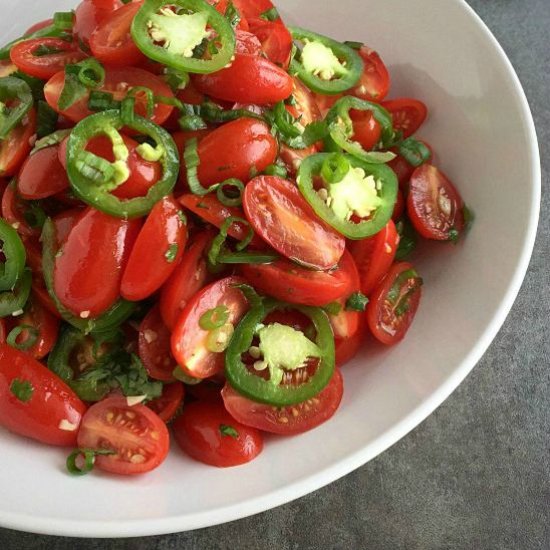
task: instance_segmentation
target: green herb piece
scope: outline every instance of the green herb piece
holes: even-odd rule
[[[267,10],[260,15],[260,18],[271,22],[275,21],[279,18],[279,14],[276,8],[272,7],[271,9]]]
[[[86,475],[92,471],[94,466],[96,456],[103,456],[116,454],[116,452],[112,450],[102,449],[98,450],[92,449],[75,449],[68,457],[66,461],[66,467],[70,474],[77,476],[82,476]],[[77,464],[77,461],[80,457],[84,462],[80,468]]]
[[[346,310],[351,311],[364,312],[369,302],[369,298],[360,292],[354,292],[348,299],[346,303]]]
[[[209,310],[202,315],[199,320],[199,325],[201,329],[206,330],[214,330],[220,328],[228,322],[230,314],[229,310],[226,305],[222,305]]]
[[[237,439],[239,436],[239,432],[233,427],[229,425],[221,424],[220,423],[219,429],[222,436],[233,437],[231,438]]]
[[[34,392],[34,388],[30,382],[26,380],[15,378],[12,382],[10,386],[10,390],[13,395],[21,402],[26,403],[30,401],[32,397]]]
[[[170,244],[169,248],[165,254],[165,257],[168,263],[173,263],[175,260],[177,256],[179,248],[177,244],[173,243],[171,244]]]
[[[36,327],[24,324],[15,327],[11,330],[6,339],[6,343],[12,347],[21,351],[26,351],[33,347],[37,342],[40,334]],[[18,343],[17,339],[25,330],[27,333],[27,337],[24,342]]]

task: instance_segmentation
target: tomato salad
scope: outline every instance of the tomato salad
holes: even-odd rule
[[[71,474],[87,474],[93,467],[116,474],[140,474],[157,468],[167,456],[171,434],[183,452],[195,459],[221,468],[246,463],[262,453],[264,432],[290,436],[310,430],[331,418],[341,403],[344,385],[340,370],[368,339],[392,346],[405,337],[420,304],[422,279],[408,258],[419,238],[456,243],[472,218],[452,182],[434,165],[432,147],[414,136],[427,116],[425,104],[414,98],[387,99],[391,78],[380,56],[361,42],[339,42],[310,30],[286,26],[270,0],[83,0],[73,12],[59,12],[0,49],[0,170],[2,198],[0,232],[0,426],[50,445],[74,447],[66,463]]]

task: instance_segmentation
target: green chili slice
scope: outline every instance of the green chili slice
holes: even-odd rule
[[[30,294],[32,279],[32,272],[26,268],[21,277],[12,291],[7,291],[0,293],[0,318],[16,314],[22,314]]]
[[[203,0],[146,0],[134,19],[131,30],[132,37],[137,46],[146,56],[171,68],[180,73],[210,73],[221,69],[229,63],[235,51],[236,40],[234,31],[229,21]],[[199,52],[201,45],[214,44],[215,48],[204,47],[204,52]]]
[[[161,127],[146,119],[136,115],[132,123],[124,123],[120,111],[113,110],[94,114],[84,119],[72,131],[67,146],[67,171],[72,188],[76,196],[88,204],[112,216],[122,218],[135,218],[147,215],[156,203],[171,192],[175,185],[179,171],[179,157],[176,145],[168,132]],[[139,134],[151,138],[156,144],[156,148],[150,147],[161,164],[163,171],[161,179],[150,188],[146,196],[129,199],[120,199],[110,193],[128,178],[127,156],[128,152],[118,131],[127,126]],[[86,147],[90,140],[100,135],[107,135],[113,143],[113,151],[117,160],[113,164],[86,151]]]
[[[350,89],[358,83],[364,68],[364,64],[358,53],[348,46],[320,34],[298,27],[290,27],[293,39],[303,44],[303,49],[294,56],[290,66],[290,72],[295,73],[302,82],[313,91],[319,93],[327,95],[334,95],[342,93]]]
[[[202,315],[199,320],[199,326],[204,330],[213,330],[221,327],[227,323],[229,319],[229,310],[226,305],[222,305],[209,310]]]
[[[350,155],[342,155],[338,153],[322,153],[305,158],[299,168],[297,183],[301,193],[319,216],[343,235],[351,239],[361,239],[374,235],[382,229],[391,218],[397,197],[398,185],[395,173],[385,164],[370,164]],[[330,172],[332,181],[323,180],[326,186],[317,191],[314,186],[314,179],[318,176],[324,177],[323,166],[328,173],[327,162],[332,166],[344,167],[343,160],[347,161],[349,170],[342,179],[336,182],[335,171]],[[357,222],[352,220],[356,216],[362,219]]]
[[[225,206],[233,207],[242,205],[242,194],[244,191],[244,184],[239,180],[235,178],[231,178],[219,184],[216,191],[218,200]],[[229,188],[228,192],[225,188]]]
[[[288,406],[303,402],[315,396],[329,383],[335,368],[335,350],[333,333],[326,313],[320,308],[292,305],[268,299],[254,305],[237,327],[226,352],[225,371],[228,382],[240,393],[253,400],[275,406]],[[312,323],[315,333],[314,342],[307,340],[308,344],[303,359],[307,360],[308,356],[307,349],[315,348],[318,364],[315,372],[305,378],[305,382],[296,385],[284,383],[284,373],[281,369],[271,370],[272,365],[266,365],[270,370],[270,379],[257,375],[244,364],[242,357],[250,349],[257,334],[258,327],[262,327],[267,316],[273,311],[287,309],[296,310],[305,315]],[[285,339],[282,332],[281,342],[270,342],[270,346],[276,346],[275,355],[282,359],[299,357],[301,353],[296,354],[296,349],[287,349],[292,343]],[[300,332],[299,341],[305,342],[305,335]],[[278,372],[278,376],[273,376],[273,372]],[[258,368],[265,368],[261,363]]]
[[[33,104],[33,98],[31,90],[28,84],[24,81],[18,78],[11,76],[0,78],[0,140],[6,139],[9,134],[21,121],[31,108]]]
[[[4,220],[0,217],[0,235],[1,249],[5,258],[5,262],[0,262],[0,291],[5,291],[12,290],[23,275],[26,261],[26,255],[25,248],[16,230]]]
[[[11,346],[17,349],[22,351],[26,351],[33,347],[37,343],[40,333],[35,326],[28,325],[24,324],[15,327],[11,330],[6,339],[6,343]],[[19,343],[17,341],[18,337],[24,332],[28,332],[28,336],[23,342]]]

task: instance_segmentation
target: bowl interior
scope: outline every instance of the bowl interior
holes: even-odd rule
[[[312,10],[307,0],[281,0],[278,5],[291,21],[341,39],[362,40],[378,50],[389,67],[393,78],[392,97],[411,95],[427,102],[431,116],[420,134],[436,149],[437,163],[456,184],[477,217],[469,237],[457,246],[427,245],[419,251],[414,261],[425,280],[423,300],[415,323],[404,343],[389,351],[370,342],[355,361],[344,369],[346,389],[342,408],[330,422],[304,436],[287,439],[269,437],[264,455],[248,466],[226,471],[196,464],[174,449],[166,463],[155,472],[139,479],[122,479],[99,475],[78,479],[69,478],[64,471],[65,452],[35,444],[2,431],[0,435],[0,451],[3,466],[0,470],[0,525],[45,533],[90,536],[115,536],[157,534],[211,525],[267,509],[318,488],[376,456],[418,424],[447,397],[480,358],[503,321],[521,284],[532,248],[537,219],[540,181],[537,146],[531,117],[517,79],[497,43],[462,0],[342,0],[324,3],[322,9]],[[4,15],[0,24],[1,40],[17,36],[31,23],[74,5],[71,1],[26,0],[24,11],[16,3],[0,0]]]

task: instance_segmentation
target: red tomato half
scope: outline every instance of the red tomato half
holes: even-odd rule
[[[158,415],[145,405],[128,406],[126,398],[117,396],[108,398],[93,405],[84,416],[78,436],[78,447],[84,449],[105,450],[114,451],[115,454],[105,455],[98,455],[95,460],[95,465],[102,470],[121,475],[130,475],[146,473],[158,467],[166,458],[169,448],[169,434],[165,424]]]
[[[150,377],[165,382],[170,382],[175,380],[173,373],[177,366],[177,364],[171,352],[171,333],[162,320],[158,307],[153,307],[145,317],[141,323],[139,329],[139,356],[143,363]]]
[[[112,306],[119,297],[120,282],[130,251],[139,231],[140,222],[136,220],[125,220],[112,217],[89,207],[73,228],[55,261],[54,278],[55,293],[66,308],[80,318],[96,318]]]
[[[165,423],[169,423],[175,416],[182,405],[184,398],[184,385],[180,382],[177,382],[169,384],[164,384],[162,396],[147,403],[147,406],[155,412]]]
[[[227,383],[222,392],[222,396],[226,409],[233,418],[243,424],[264,431],[281,435],[295,435],[313,429],[331,418],[339,407],[343,394],[343,379],[338,369],[336,369],[331,381],[317,396],[303,403],[287,407],[280,408],[255,402],[242,396]]]
[[[335,338],[335,347],[336,363],[337,367],[341,367],[348,363],[356,356],[360,349],[364,339],[364,336],[361,328],[361,324],[359,324],[359,328],[353,335],[348,338],[343,339]]]
[[[28,157],[22,167],[17,180],[17,189],[22,198],[29,200],[33,200],[42,199],[56,194],[70,187],[66,171],[64,167],[59,160],[59,145],[43,148]]]
[[[275,176],[259,176],[250,181],[246,187],[243,197],[243,206],[248,220],[258,235],[282,255],[305,266],[323,270],[335,268],[344,253],[345,239],[319,219],[297,189],[291,182]]]
[[[357,97],[365,100],[379,102],[383,100],[389,92],[390,84],[390,76],[386,67],[377,52],[365,46],[358,51],[364,63],[364,71],[358,83],[351,93]]]
[[[361,291],[368,296],[376,287],[389,270],[394,260],[399,243],[399,236],[394,222],[390,221],[379,233],[367,239],[352,242],[350,246],[350,250],[359,271],[361,286]]]
[[[380,284],[373,292],[366,311],[366,318],[370,330],[377,340],[387,345],[395,344],[403,339],[411,324],[417,311],[421,296],[421,287],[422,281],[415,274],[412,264],[402,262],[394,265]]]
[[[259,40],[255,35],[250,32],[241,30],[237,30],[235,34],[236,34],[236,53],[241,54],[260,55],[262,51],[262,45]]]
[[[49,26],[53,24],[54,20],[52,19],[48,19],[36,23],[27,29],[23,36],[26,36],[32,34],[37,31]]]
[[[9,324],[11,330],[17,327],[33,327],[37,332],[36,341],[31,348],[23,350],[36,359],[42,359],[50,353],[56,343],[60,324],[59,320],[33,296],[28,302],[23,315],[14,318],[12,323]],[[30,335],[28,330],[23,330],[15,341],[19,345],[24,345],[28,340]]]
[[[171,195],[161,200],[154,206],[138,236],[131,253],[121,281],[121,295],[129,301],[140,301],[150,296],[162,286],[175,270],[183,254],[187,241],[187,228],[182,217],[182,212],[179,205]]]
[[[233,419],[221,403],[205,401],[188,404],[184,409],[183,413],[173,424],[175,439],[182,450],[195,460],[218,467],[230,467],[245,464],[257,457],[263,449],[263,438],[258,430],[240,424]]]
[[[40,232],[38,228],[34,228],[29,225],[25,219],[25,204],[17,192],[15,184],[15,179],[5,188],[2,198],[2,217],[15,228],[20,235],[26,237],[38,237]]]
[[[210,377],[222,371],[224,364],[224,353],[211,351],[213,343],[222,345],[228,343],[228,336],[226,332],[223,336],[225,341],[213,341],[215,331],[204,330],[200,327],[199,322],[203,314],[219,306],[226,306],[229,313],[228,324],[236,325],[248,309],[248,303],[242,292],[235,285],[242,284],[245,280],[237,277],[229,277],[211,284],[198,293],[190,300],[178,319],[172,337],[172,352],[178,363],[186,375],[202,379]]]
[[[192,240],[190,247],[186,250],[180,263],[161,290],[159,303],[162,318],[167,327],[171,330],[175,327],[177,320],[190,298],[205,286],[209,277],[205,257],[206,251],[214,235],[210,232],[203,232]]]
[[[123,100],[131,88],[143,86],[152,90],[155,95],[169,97],[174,97],[171,89],[162,79],[147,71],[136,67],[113,68],[106,67],[105,84],[98,90],[113,94],[115,100]],[[65,110],[59,110],[58,101],[65,82],[65,72],[61,71],[54,75],[45,85],[44,92],[46,100],[52,108],[75,123],[94,113],[88,109],[88,94]],[[154,105],[154,111],[151,120],[161,126],[169,117],[174,107],[161,103]],[[146,104],[142,95],[136,94],[136,113],[142,116],[146,116]]]
[[[10,53],[11,60],[19,69],[25,73],[40,79],[46,80],[50,78],[59,71],[64,70],[65,65],[77,63],[86,57],[85,53],[76,48],[73,44],[59,38],[43,37],[44,38],[31,39],[20,42],[13,46]],[[51,53],[45,55],[41,55],[39,50],[41,47],[56,51]]]
[[[11,131],[6,138],[0,142],[0,177],[9,177],[16,174],[19,168],[31,150],[31,139],[36,131],[36,111],[32,107],[20,124]]]
[[[398,178],[400,189],[407,194],[408,191],[408,185],[411,177],[415,169],[415,166],[411,165],[399,152],[397,148],[391,150],[397,155],[393,160],[388,163],[388,165],[396,174]],[[434,155],[432,148],[428,143],[422,140],[418,140],[429,149],[432,161],[433,161]]]
[[[75,208],[63,212],[54,217],[53,220],[56,231],[57,242],[59,247],[63,245],[76,223],[85,212],[85,210],[81,208]]]
[[[278,150],[277,143],[266,123],[252,118],[242,118],[223,125],[202,139],[198,146],[198,153],[200,161],[198,172],[199,181],[205,188],[230,178],[236,178],[244,182],[248,181],[251,177],[251,172],[255,167],[256,173],[262,172],[268,166],[275,162]]]
[[[283,301],[298,304],[314,306],[322,306],[350,295],[358,284],[359,277],[353,259],[346,250],[337,268],[327,272],[309,270],[285,259],[279,260],[271,264],[251,265],[241,265],[242,272],[253,287],[264,293]]]
[[[123,4],[118,0],[83,0],[78,6],[75,11],[75,20],[73,32],[77,38],[84,46],[88,45],[91,36],[95,29],[107,18],[111,16],[112,12],[119,8]]]
[[[94,56],[101,62],[107,65],[114,66],[127,66],[137,65],[145,61],[145,57],[137,47],[132,38],[130,32],[133,20],[143,3],[142,1],[136,1],[125,5],[111,13],[94,31],[90,38],[90,48]]]
[[[71,389],[47,368],[27,354],[17,350],[6,344],[0,344],[0,424],[12,432],[52,445],[65,446],[76,446],[77,432],[86,408],[84,404]],[[18,392],[22,388],[27,391],[22,393]]]
[[[260,17],[248,18],[250,32],[257,36],[261,44],[262,49],[269,60],[286,70],[290,63],[292,44],[292,35],[280,18],[274,21],[269,21]]]
[[[230,66],[214,73],[193,76],[193,81],[198,90],[210,96],[226,101],[248,103],[260,105],[272,104],[286,99],[291,95],[293,86],[292,77],[282,69],[267,59],[253,55],[236,54],[234,60]]]
[[[359,111],[353,110],[349,113],[353,122],[353,129],[354,133],[352,137],[353,140],[359,142],[362,147],[365,151],[370,151],[379,142],[381,135],[381,126],[370,111]]]
[[[395,130],[403,132],[403,137],[407,138],[414,134],[420,127],[426,119],[428,112],[426,105],[422,102],[418,100],[409,98],[401,98],[382,102],[382,106],[391,113]]]
[[[464,214],[464,203],[457,189],[444,173],[431,164],[424,164],[415,170],[411,178],[407,206],[407,212],[416,231],[425,238],[437,240],[456,240],[465,227]]]

